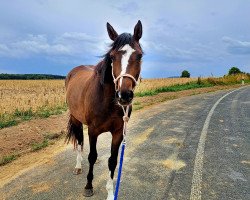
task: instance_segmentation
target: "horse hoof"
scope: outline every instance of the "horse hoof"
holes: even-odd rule
[[[91,189],[84,189],[84,193],[83,196],[88,197],[93,196],[94,192],[93,193],[93,188]]]
[[[80,168],[75,168],[73,172],[74,175],[78,175],[82,173],[82,169]]]

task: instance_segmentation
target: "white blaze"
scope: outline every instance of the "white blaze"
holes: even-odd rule
[[[121,74],[119,75],[122,75],[126,73],[127,68],[129,59],[132,53],[136,51],[128,44],[124,45],[120,50],[121,51],[125,51],[125,54],[122,55],[121,64]],[[120,86],[121,88],[122,82],[123,77],[121,77],[119,81]]]

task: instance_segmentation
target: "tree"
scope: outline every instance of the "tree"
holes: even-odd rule
[[[190,78],[190,74],[187,70],[183,70],[185,71],[182,71],[181,77],[184,78],[182,77]]]
[[[229,74],[230,75],[234,75],[240,73],[241,73],[240,69],[236,67],[232,67],[229,71],[228,75]]]

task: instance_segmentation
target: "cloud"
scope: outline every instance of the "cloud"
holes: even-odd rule
[[[96,41],[96,37],[91,36],[85,33],[79,32],[67,32],[63,34],[62,35],[59,39],[59,40],[61,39],[65,39],[76,40],[81,41],[94,42]]]
[[[56,55],[66,55],[70,54],[70,49],[66,46],[62,44],[50,44],[47,39],[46,35],[29,35],[27,40],[18,41],[16,42],[11,44],[11,48],[16,50],[18,52],[25,55],[30,54],[37,54]]]
[[[232,54],[239,55],[246,55],[250,54],[250,42],[237,40],[235,39],[233,39],[229,37],[224,36],[222,39],[223,42],[227,44],[227,51]]]
[[[212,55],[210,54],[211,50],[210,47],[204,45],[198,44],[193,45],[188,48],[179,48],[169,44],[165,43],[157,43],[153,42],[145,41],[146,45],[145,49],[146,53],[146,56],[150,58],[147,58],[152,61],[160,61],[166,63],[171,63],[194,62],[210,62],[212,59]]]
[[[116,8],[118,9],[118,10],[124,13],[129,14],[135,14],[139,9],[139,7],[137,3],[135,2],[128,2],[124,3]]]
[[[10,50],[9,49],[7,46],[8,45],[2,44],[0,44],[0,56],[7,56],[8,55]]]
[[[0,57],[5,57],[24,58],[31,57],[35,55],[44,56],[50,56],[54,57],[59,56],[61,60],[61,56],[72,57],[78,56],[81,54],[86,54],[94,56],[98,55],[105,52],[105,46],[104,48],[105,40],[100,38],[94,37],[82,32],[66,32],[61,35],[53,37],[49,40],[47,35],[43,35],[39,34],[38,35],[28,34],[24,39],[19,41],[7,42],[4,44],[0,44]],[[101,48],[104,51],[101,53],[100,51]]]
[[[12,42],[8,42],[5,44],[0,44],[0,56],[5,57],[14,57],[18,58],[22,57],[26,57],[26,58],[35,54],[44,55],[68,55],[70,54],[70,50],[66,45],[57,43],[58,44],[50,43],[47,38],[46,35],[35,35],[29,34],[27,38],[23,40]]]

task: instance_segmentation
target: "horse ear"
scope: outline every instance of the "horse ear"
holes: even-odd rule
[[[107,22],[107,29],[110,39],[114,41],[117,37],[119,35],[117,33],[111,25]]]
[[[139,20],[136,25],[134,29],[134,35],[133,36],[136,41],[139,41],[142,36],[142,31],[143,33],[142,28],[142,24],[140,20]]]

